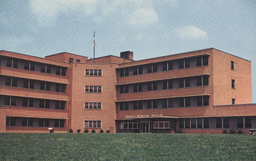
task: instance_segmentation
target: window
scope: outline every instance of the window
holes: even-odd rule
[[[153,89],[154,91],[157,90],[157,82],[153,82]]]
[[[73,62],[73,58],[69,58],[69,63]]]
[[[124,72],[125,76],[129,76],[129,69],[127,68],[128,69],[124,69]]]
[[[153,109],[156,109],[158,106],[158,101],[157,100],[153,100]]]
[[[186,119],[185,120],[185,128],[190,128],[190,119],[188,118]]]
[[[251,124],[252,124],[251,121],[251,117],[245,117],[245,128],[251,128],[252,127]]]
[[[232,104],[234,105],[236,100],[237,99],[232,98]]]
[[[173,89],[173,80],[168,80],[168,89]]]
[[[153,124],[153,129],[156,130],[161,130],[166,129],[164,130],[169,130],[170,126],[170,122],[168,121],[154,121]]]
[[[190,107],[190,98],[188,97],[189,98],[185,98],[185,107]]]
[[[125,109],[125,110],[129,110],[129,106],[128,102],[126,102],[124,103]]]
[[[46,68],[46,73],[49,73],[50,75],[51,71],[51,66],[47,65]]]
[[[78,59],[76,59],[76,63],[80,63],[80,60]]]
[[[197,128],[202,128],[202,118],[197,118]]]
[[[243,117],[238,117],[237,120],[237,128],[243,128]]]
[[[142,101],[138,101],[138,109],[142,109]]]
[[[119,103],[119,109],[120,111],[124,110],[123,103]]]
[[[152,73],[152,65],[148,65],[147,68],[147,73]]]
[[[162,108],[167,108],[167,99],[163,99],[162,102],[162,106],[163,104]]]
[[[41,72],[44,73],[45,73],[45,65],[41,65]]]
[[[148,91],[151,91],[152,89],[152,83],[150,82],[146,85],[148,85]]]
[[[185,87],[190,87],[190,79],[189,78],[185,78]]]
[[[138,92],[142,92],[143,90],[142,91],[143,87],[142,89],[142,84],[140,84],[142,83],[138,84]]]
[[[231,70],[234,70],[234,61],[231,61]]]
[[[157,72],[157,64],[153,64],[153,72]]]
[[[139,74],[142,74],[143,72],[143,67],[141,66],[139,66]]]
[[[173,99],[168,99],[168,108],[173,108]]]
[[[173,70],[173,63],[172,62],[168,62],[168,70]]]
[[[202,97],[197,97],[197,106],[202,106],[203,104],[202,105],[203,100],[202,102]]]
[[[11,97],[11,106],[16,106],[16,97]]]
[[[179,88],[184,88],[184,79],[179,79]]]
[[[184,67],[184,60],[180,60],[179,63],[179,69],[183,69]]]
[[[10,101],[11,97],[7,96],[5,96],[5,105],[9,105],[8,106],[10,105]]]
[[[125,93],[129,93],[129,86],[127,85],[122,85],[124,86],[120,86],[120,94]]]
[[[148,101],[147,102],[147,109],[151,109],[152,107],[152,101],[150,100]]]
[[[179,107],[184,107],[184,98],[179,98]]]
[[[85,102],[85,106],[84,109],[101,109],[101,102]]]
[[[6,77],[6,80],[5,85],[7,86],[11,86],[11,78],[10,77]]]
[[[133,102],[133,110],[137,110],[138,109],[137,102]]]
[[[45,82],[40,82],[40,90],[45,90]]]
[[[196,118],[191,118],[191,128],[196,128]]]
[[[24,65],[24,70],[29,70],[29,62],[25,62]]]
[[[197,86],[202,86],[202,77],[198,77],[196,78],[197,80]]]
[[[235,89],[235,80],[232,79],[231,82],[232,86],[231,84],[232,89]]]
[[[137,86],[138,88],[138,86],[139,85],[135,84],[133,86],[133,92],[137,92],[138,90]]]
[[[216,118],[216,128],[222,128],[222,118]]]
[[[207,86],[209,84],[208,81],[208,77],[210,76],[203,76],[203,86]]]
[[[93,93],[91,92],[97,93],[101,93],[102,92],[101,87],[102,86],[85,86],[85,92],[89,92]]]
[[[204,124],[204,128],[209,128],[209,119],[208,118],[204,118],[203,120]]]
[[[203,96],[203,105],[205,106],[209,106],[209,96]]]
[[[120,77],[124,77],[124,70],[122,68],[120,71]]]
[[[137,75],[138,74],[137,69],[137,67],[133,67],[133,75]]]
[[[201,57],[197,57],[196,60],[196,65],[197,67],[202,66]]]
[[[56,67],[56,75],[60,75],[60,68],[58,67]]]
[[[101,76],[102,74],[102,69],[85,69],[85,75],[88,76]]]
[[[167,63],[165,62],[161,65],[163,65],[163,67],[162,71],[167,71]]]
[[[65,91],[66,85],[62,84],[59,86],[61,87],[61,91],[59,92],[65,93]]]
[[[185,68],[190,68],[190,59],[186,59],[185,62]]]
[[[183,130],[184,126],[184,119],[179,119],[179,128],[182,128]]]
[[[46,91],[50,91],[50,83],[48,82],[46,82]]]
[[[8,67],[12,67],[12,59],[11,58],[7,58],[7,61],[6,66]]]
[[[229,118],[223,118],[223,128],[229,128]]]
[[[207,66],[208,64],[208,56],[204,56],[203,59],[203,66]]]
[[[66,75],[66,68],[61,68],[62,70],[61,71],[61,75],[64,76]]]
[[[162,89],[167,89],[167,81],[163,81],[163,85]]]

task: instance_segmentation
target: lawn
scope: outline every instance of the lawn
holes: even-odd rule
[[[6,134],[0,133],[0,160],[83,160],[136,160],[217,160],[256,160],[256,136],[249,135],[229,134],[220,134],[216,135],[210,134],[131,134],[79,134],[75,133],[71,134]]]

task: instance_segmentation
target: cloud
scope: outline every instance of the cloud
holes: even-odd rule
[[[67,14],[67,15],[71,12],[78,12],[81,16],[85,17],[93,15],[92,18],[95,21],[101,22],[105,20],[111,14],[122,17],[121,20],[133,27],[145,27],[157,22],[159,19],[157,12],[154,10],[152,0],[114,0],[110,1],[90,0],[50,0],[52,1],[44,0],[30,0],[29,5],[32,12],[36,17],[39,26],[48,26],[55,23],[60,15]]]
[[[175,33],[180,37],[178,38],[185,39],[203,39],[208,40],[208,35],[206,31],[204,31],[201,29],[195,26],[184,26],[186,27],[178,28],[174,29],[174,33]]]
[[[132,15],[128,17],[128,24],[134,27],[145,27],[155,23],[159,20],[158,15],[154,9],[149,9],[141,8],[139,9],[138,9],[131,14]]]
[[[64,13],[65,13],[69,10],[77,11],[78,10],[82,12],[82,14],[87,15],[89,15],[95,12],[98,1],[96,0],[71,0],[73,1],[65,0],[50,0],[52,1],[44,0],[30,0],[29,3],[30,8],[33,14],[37,16],[37,21],[39,22],[39,26],[47,26],[55,22],[59,15],[59,14]]]

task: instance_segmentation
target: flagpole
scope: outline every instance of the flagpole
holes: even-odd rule
[[[95,64],[95,45],[96,47],[95,40],[95,31],[94,31],[93,44],[93,61]]]

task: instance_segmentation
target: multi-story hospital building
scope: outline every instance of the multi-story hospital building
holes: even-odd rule
[[[174,133],[181,129],[183,133],[222,133],[224,129],[228,130],[233,128],[237,131],[241,129],[245,133],[249,133],[249,129],[256,128],[256,104],[252,104],[251,62],[242,58],[212,48],[166,56],[134,61],[132,51],[120,52],[120,58],[112,55],[93,59],[65,52],[48,56],[42,58],[0,50],[0,132],[14,132],[21,133],[25,132],[38,133],[49,132],[49,128],[53,128],[55,132],[68,132],[71,128],[75,133],[78,128],[82,131],[95,129],[97,133],[102,129],[105,133],[108,129],[112,133],[120,132],[165,133]]]

